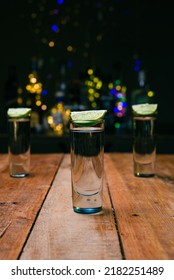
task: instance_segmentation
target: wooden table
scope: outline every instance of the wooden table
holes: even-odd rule
[[[109,154],[105,153],[105,170],[104,191],[103,212],[96,215],[85,215],[74,213],[72,209],[71,192],[70,154],[31,154],[31,175],[25,178],[18,179],[9,177],[8,172],[8,154],[0,154],[0,259],[40,260],[52,259],[71,260],[120,260],[124,259],[141,260],[165,260],[174,259],[174,155],[157,155],[157,174],[155,178],[138,178],[133,175],[132,154],[124,153],[115,153]]]

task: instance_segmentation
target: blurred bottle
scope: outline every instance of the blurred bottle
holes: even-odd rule
[[[122,74],[122,70],[121,63],[117,62],[113,64],[113,69],[110,81],[108,84],[109,96],[112,97],[112,102],[109,103],[112,107],[111,112],[112,112],[113,120],[114,121],[113,126],[114,132],[120,132],[124,130],[126,128],[127,124],[127,88],[124,84]]]
[[[15,65],[10,65],[8,69],[8,77],[5,83],[5,94],[4,98],[5,104],[6,109],[10,107],[16,107],[18,106],[17,99],[18,93],[19,81],[17,73],[17,70]]]
[[[42,125],[43,121],[42,118],[43,113],[41,109],[42,101],[42,94],[43,86],[40,80],[40,78],[38,72],[38,59],[34,57],[32,58],[31,69],[28,75],[28,82],[26,86],[26,89],[28,93],[28,97],[26,101],[26,106],[28,106],[32,108],[31,121],[31,129],[33,133],[38,133],[42,131]]]
[[[146,74],[145,70],[139,70],[141,71],[137,72],[137,87],[132,91],[131,96],[131,105],[136,104],[149,103],[153,103],[154,99],[154,93],[150,88],[149,84],[147,83]]]

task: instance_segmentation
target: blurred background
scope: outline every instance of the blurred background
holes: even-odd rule
[[[174,88],[173,84],[174,78],[174,44],[173,40],[174,28],[173,12],[170,1],[130,0],[39,0],[10,0],[5,2],[1,8],[0,26],[1,30],[1,53],[0,98],[0,153],[7,152],[7,123],[6,112],[9,107],[32,107],[31,130],[31,152],[69,152],[69,118],[71,110],[88,110],[107,109],[106,120],[106,152],[132,152],[132,124],[131,105],[142,103],[158,103],[157,131],[158,135],[157,149],[158,153],[174,153]]]

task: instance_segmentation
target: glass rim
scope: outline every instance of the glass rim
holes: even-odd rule
[[[74,121],[73,121],[71,118],[70,120],[70,124],[72,124],[77,127],[94,127],[105,123],[105,120],[104,119],[96,120],[79,121],[78,122]]]
[[[155,120],[158,118],[154,116],[152,116],[148,115],[150,116],[139,116],[135,115],[134,114],[133,119],[146,120],[153,120],[151,119]]]

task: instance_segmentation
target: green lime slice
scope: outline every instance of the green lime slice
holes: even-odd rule
[[[135,115],[147,116],[155,114],[157,110],[158,104],[154,104],[144,103],[145,104],[140,104],[132,105],[132,109]]]
[[[95,125],[99,122],[104,119],[105,113],[106,115],[107,110],[87,110],[85,111],[72,111],[71,114],[71,120],[75,123],[81,126],[86,126]]]
[[[27,117],[31,115],[31,108],[9,108],[7,112],[7,114],[9,117],[16,118]]]

